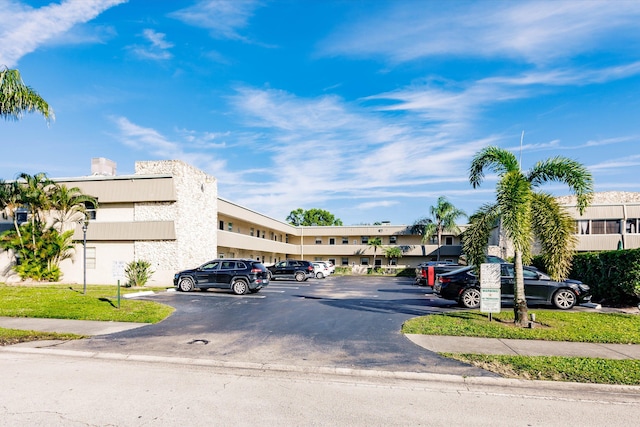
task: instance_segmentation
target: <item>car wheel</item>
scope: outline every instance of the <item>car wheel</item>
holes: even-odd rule
[[[178,287],[179,291],[188,292],[193,291],[195,288],[194,280],[190,277],[183,277],[179,280]]]
[[[318,272],[317,274],[316,272],[316,278],[321,279],[325,277],[323,273],[322,272]]]
[[[237,279],[233,281],[232,287],[232,291],[237,295],[243,295],[247,293],[248,291],[248,286],[246,282],[243,280]]]
[[[554,293],[552,300],[554,306],[559,309],[565,310],[570,309],[576,305],[577,299],[576,295],[572,291],[568,289],[560,289]]]
[[[480,293],[478,289],[474,288],[468,288],[461,293],[460,300],[460,304],[464,307],[470,309],[474,309],[479,307],[480,303]]]
[[[296,272],[294,276],[296,281],[301,282],[305,280],[306,279],[306,275],[302,272]]]

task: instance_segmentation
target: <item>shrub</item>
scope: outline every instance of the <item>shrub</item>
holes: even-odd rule
[[[147,261],[141,260],[133,261],[127,264],[125,268],[125,275],[127,279],[126,287],[133,287],[131,286],[140,287],[145,286],[147,282],[150,278],[153,273],[151,269],[151,264]]]
[[[640,297],[640,249],[633,249],[629,250],[621,250],[581,253],[574,255],[573,264],[569,277],[575,279],[580,280],[590,286],[594,301],[615,305],[635,305]],[[542,270],[547,271],[540,257],[535,257],[532,264]]]

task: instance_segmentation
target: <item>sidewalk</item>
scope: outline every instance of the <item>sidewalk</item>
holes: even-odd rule
[[[483,338],[406,334],[405,336],[414,343],[428,350],[439,353],[468,353],[502,355],[544,356],[589,357],[613,359],[640,359],[640,345],[562,342],[554,341]],[[50,332],[72,333],[89,336],[110,334],[146,326],[146,324],[137,323],[92,321],[57,319],[22,318],[0,317],[0,327],[12,329],[31,330]]]
[[[407,338],[416,344],[428,350],[439,353],[466,353],[500,355],[545,356],[587,357],[610,359],[640,359],[640,344],[611,344],[529,340],[446,336],[405,334]]]
[[[61,319],[26,318],[0,317],[0,327],[9,329],[30,330],[46,332],[70,333],[88,336],[110,334],[145,326],[146,324],[142,323],[124,322],[94,321]]]

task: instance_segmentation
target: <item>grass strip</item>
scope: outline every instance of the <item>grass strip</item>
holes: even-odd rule
[[[174,311],[173,307],[151,301],[134,300],[121,298],[118,309],[117,286],[88,286],[86,296],[83,292],[83,286],[55,285],[38,285],[34,286],[16,285],[0,285],[0,316],[15,317],[53,318],[63,319],[156,323],[166,318]],[[137,289],[121,288],[121,295],[140,291]]]
[[[595,358],[547,356],[516,356],[442,353],[443,356],[455,359],[498,374],[504,377],[531,380],[560,381],[588,383],[628,385],[640,385],[640,360],[618,360]]]
[[[512,310],[493,314],[493,320],[489,321],[488,314],[477,311],[462,311],[424,316],[408,320],[402,327],[402,333],[414,334],[460,336],[514,339],[522,339],[579,342],[635,344],[640,344],[640,315],[616,313],[584,312],[537,309],[528,311],[535,314],[536,322],[533,328],[522,328],[514,325],[514,316]]]
[[[43,332],[26,330],[20,330],[0,328],[0,346],[12,345],[17,343],[41,340],[72,340],[85,338],[85,336],[81,335],[66,333]]]

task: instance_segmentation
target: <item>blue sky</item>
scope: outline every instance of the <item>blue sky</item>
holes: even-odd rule
[[[19,69],[26,83],[38,91],[54,109],[56,118],[48,127],[40,115],[27,115],[20,121],[0,121],[0,178],[13,179],[19,173],[45,172],[53,178],[89,175],[91,157],[105,157],[117,162],[119,175],[132,174],[136,160],[181,159],[218,178],[219,196],[283,221],[294,208],[329,210],[347,225],[389,220],[394,224],[410,224],[426,214],[441,194],[469,214],[493,198],[496,177],[488,175],[478,190],[470,187],[467,171],[474,153],[490,144],[515,151],[525,170],[539,160],[561,155],[583,162],[593,174],[597,191],[639,191],[640,161],[640,1],[461,1],[305,0],[220,1],[94,0],[36,1],[0,0],[0,65]],[[555,195],[567,194],[566,186],[554,184],[542,188]]]

